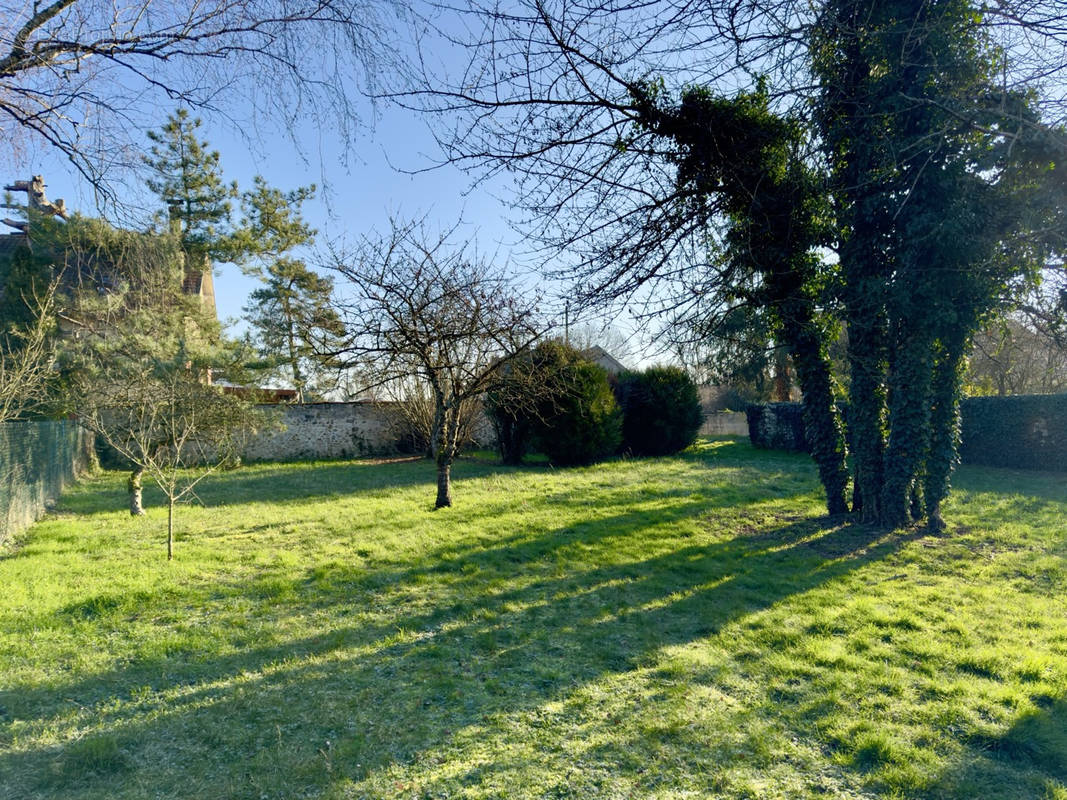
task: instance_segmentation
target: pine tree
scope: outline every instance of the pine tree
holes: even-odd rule
[[[329,386],[326,377],[330,372],[329,359],[317,356],[317,352],[333,349],[329,343],[343,337],[344,329],[332,304],[333,281],[309,269],[302,260],[283,258],[273,261],[266,267],[263,286],[251,293],[249,304],[245,306],[246,317],[256,331],[259,352],[281,368],[297,390],[298,402],[303,402],[308,392],[319,394]]]
[[[333,281],[309,268],[304,261],[290,254],[312,244],[316,233],[301,216],[301,204],[314,195],[314,185],[286,192],[270,187],[261,176],[256,176],[254,189],[242,195],[243,217],[241,226],[232,238],[232,249],[242,261],[246,272],[259,276],[264,285],[252,293],[244,311],[255,332],[260,353],[281,370],[283,376],[292,381],[301,403],[308,392],[319,393],[328,387],[326,377],[332,372],[330,360],[316,354],[337,349],[336,344],[345,330],[332,304]]]
[[[148,136],[153,144],[144,161],[154,175],[146,181],[148,188],[162,200],[167,209],[167,224],[179,237],[187,258],[187,265],[202,264],[208,259],[229,258],[232,249],[229,226],[232,209],[231,200],[237,197],[236,182],[226,183],[222,180],[219,152],[208,149],[208,143],[196,137],[202,120],[190,117],[186,109],[177,109],[159,131],[149,131]]]

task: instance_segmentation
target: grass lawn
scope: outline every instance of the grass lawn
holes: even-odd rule
[[[427,462],[258,465],[208,480],[199,492],[204,505],[179,508],[174,563],[165,561],[165,510],[151,491],[147,519],[125,514],[124,475],[109,472],[87,480],[0,557],[0,798],[765,798],[842,797],[1067,798],[1067,476],[964,468],[946,512],[947,534],[884,533],[823,517],[814,471],[806,457],[754,451],[746,443],[720,439],[677,458],[619,462],[570,471],[466,461],[456,467],[455,509],[432,512],[434,470]]]

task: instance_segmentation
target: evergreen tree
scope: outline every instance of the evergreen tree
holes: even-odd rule
[[[256,176],[254,189],[242,196],[244,217],[241,227],[232,238],[234,250],[244,256],[246,271],[260,278],[264,285],[251,293],[249,304],[245,306],[246,318],[254,329],[260,354],[292,381],[301,403],[308,392],[320,393],[329,386],[328,376],[337,374],[330,359],[316,354],[335,351],[345,329],[332,304],[333,280],[310,269],[303,260],[290,256],[294,251],[312,244],[316,233],[301,216],[301,204],[313,195],[315,187],[311,186],[284,193],[269,186],[262,177]]]
[[[271,262],[265,270],[264,285],[250,294],[250,302],[245,306],[246,316],[256,333],[256,342],[261,356],[268,358],[271,364],[281,367],[285,375],[290,378],[298,394],[298,402],[303,402],[309,392],[317,395],[329,387],[329,376],[335,374],[329,357],[318,354],[336,349],[333,344],[343,336],[344,328],[332,304],[333,281],[309,269],[302,260],[283,258]]]
[[[558,466],[591,464],[615,454],[622,442],[622,412],[612,390],[608,374],[603,368],[587,359],[576,349],[558,340],[550,340],[513,359],[488,395],[487,409],[497,433],[498,444],[504,464],[519,464],[528,449],[537,449]]]
[[[232,210],[232,200],[238,196],[236,183],[225,183],[222,178],[219,153],[209,149],[209,144],[196,138],[202,120],[190,117],[187,110],[179,108],[158,131],[149,131],[148,136],[152,144],[145,162],[153,174],[146,182],[149,189],[161,199],[166,207],[168,226],[178,235],[187,259],[187,269],[197,269],[209,259],[229,258],[232,250],[229,226]]]
[[[634,455],[667,455],[679,452],[692,444],[704,420],[696,386],[688,374],[680,368],[672,366],[654,366],[641,371],[627,371],[616,377],[615,394],[623,413],[623,447]]]

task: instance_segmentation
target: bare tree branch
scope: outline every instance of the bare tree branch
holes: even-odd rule
[[[0,423],[10,420],[43,405],[46,399],[45,389],[52,376],[55,357],[52,336],[55,325],[57,281],[53,281],[44,290],[27,300],[34,312],[34,320],[27,329],[8,332],[5,338],[0,330]]]
[[[55,0],[47,4],[12,2],[0,5],[0,130],[12,149],[27,140],[37,140],[60,152],[89,181],[104,194],[111,192],[115,168],[137,166],[132,149],[158,103],[187,105],[226,116],[238,105],[288,131],[308,119],[346,139],[353,133],[356,93],[373,86],[377,69],[402,70],[394,49],[382,45],[391,38],[392,17],[403,13],[403,0],[375,0],[365,4],[348,0],[139,0],[115,3],[103,0]]]

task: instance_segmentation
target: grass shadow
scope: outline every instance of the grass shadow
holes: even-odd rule
[[[969,736],[964,752],[944,774],[923,789],[923,797],[982,797],[991,800],[1012,800],[1020,796],[1017,776],[1022,775],[1030,791],[1029,796],[1036,798],[1059,798],[1067,795],[1067,699],[1041,696],[1034,698],[1036,707],[1021,714],[1006,731],[976,731]]]
[[[132,770],[146,795],[179,792],[182,765],[208,763],[212,793],[253,797],[242,771],[268,777],[271,758],[288,763],[279,792],[308,780],[322,789],[338,780],[359,780],[394,763],[411,763],[445,745],[455,731],[476,731],[496,716],[523,713],[598,679],[648,667],[662,649],[712,635],[728,623],[823,584],[897,549],[903,540],[835,520],[804,520],[761,529],[709,545],[670,547],[650,557],[609,562],[619,543],[648,525],[647,513],[624,512],[493,548],[448,554],[443,561],[407,568],[354,570],[343,567],[309,572],[288,586],[225,585],[189,601],[228,614],[232,601],[245,608],[266,602],[275,617],[298,616],[321,606],[338,612],[338,620],[385,595],[431,582],[435,587],[433,607],[409,609],[306,637],[243,647],[207,657],[179,647],[76,682],[44,687],[17,686],[0,694],[0,703],[19,724],[64,725],[74,716],[106,727],[102,743],[0,752],[0,773],[26,782],[9,796],[107,796]],[[560,574],[558,557],[573,548],[597,549],[608,563]],[[132,606],[104,599],[61,611],[61,617],[129,615]],[[144,743],[173,742],[168,770],[150,770],[152,749]],[[329,771],[322,769],[321,742],[329,740],[338,748]],[[707,510],[705,501],[679,505],[672,513],[681,517]],[[78,772],[77,762],[101,753],[101,770]],[[153,614],[152,599],[141,598],[140,614]],[[182,609],[171,595],[158,601]],[[314,722],[303,712],[315,707]]]

